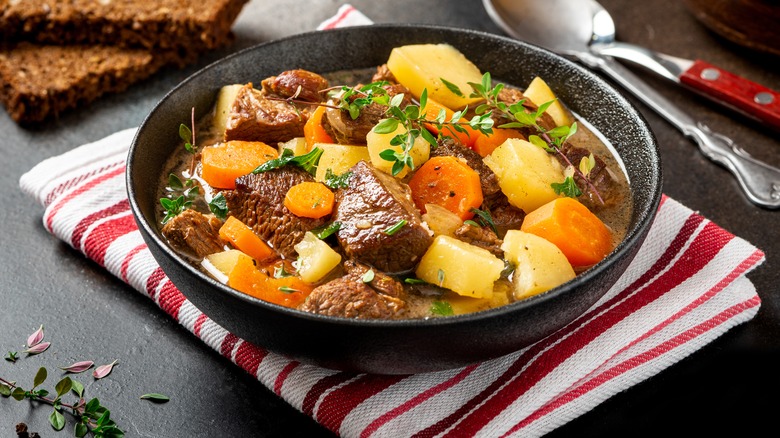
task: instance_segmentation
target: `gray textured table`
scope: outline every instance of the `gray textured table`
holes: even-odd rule
[[[41,208],[17,188],[20,175],[42,160],[121,129],[138,125],[146,114],[167,91],[198,68],[239,48],[311,29],[335,12],[341,3],[331,0],[266,2],[255,0],[247,6],[234,27],[237,38],[234,46],[203,58],[199,64],[183,70],[166,70],[120,94],[104,98],[86,108],[66,114],[39,127],[22,129],[0,112],[0,150],[2,154],[0,223],[5,224],[0,255],[0,353],[22,349],[25,337],[42,323],[53,346],[43,355],[11,363],[0,360],[0,376],[29,383],[40,365],[51,369],[82,358],[122,361],[110,377],[86,388],[112,410],[112,416],[131,436],[172,437],[329,436],[317,423],[291,408],[250,376],[191,335],[147,299],[47,233],[41,225]],[[732,428],[747,436],[776,424],[780,361],[780,213],[755,208],[745,200],[728,172],[702,157],[693,144],[647,108],[637,103],[657,135],[665,165],[664,192],[766,251],[767,261],[750,275],[763,301],[757,316],[653,378],[607,400],[592,411],[554,431],[551,436],[575,436],[717,434]],[[606,0],[602,2],[616,19],[618,38],[678,56],[704,59],[770,87],[780,90],[780,59],[748,52],[719,38],[696,22],[678,1],[648,0],[641,2]],[[378,22],[434,23],[502,33],[489,19],[479,0],[401,0],[382,2],[355,0],[351,3]],[[690,93],[647,76],[661,93],[711,126],[731,137],[754,155],[780,167],[780,144],[777,132],[769,132]],[[12,437],[15,423],[24,422],[44,436],[71,436],[71,431],[55,433],[48,424],[48,408],[1,398],[0,403],[0,437]],[[158,391],[172,396],[170,402],[159,406],[138,400],[139,394]]]

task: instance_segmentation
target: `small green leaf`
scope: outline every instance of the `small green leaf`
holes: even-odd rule
[[[93,413],[100,407],[100,403],[98,399],[97,398],[93,398],[87,402],[85,406],[85,412],[89,413]]]
[[[396,161],[393,165],[391,169],[391,173],[393,176],[397,176],[402,171],[406,164],[402,161]]]
[[[381,121],[372,128],[373,131],[378,134],[388,134],[394,132],[398,128],[399,122],[396,118],[388,118]]]
[[[301,292],[297,289],[286,286],[281,286],[277,288],[279,289],[278,290],[284,293],[290,293]]]
[[[45,382],[45,381],[47,377],[47,372],[46,368],[42,367],[40,367],[34,378],[33,387],[33,389],[38,386]]]
[[[184,184],[180,178],[176,175],[172,173],[170,173],[168,179],[168,186],[172,189],[180,189],[184,187]]]
[[[84,388],[83,384],[76,380],[72,379],[71,378],[71,382],[72,386],[71,389],[79,398],[83,397],[84,389]]]
[[[445,79],[440,77],[440,79],[447,89],[457,96],[460,97],[465,97],[463,93],[457,85],[453,83],[448,81]]]
[[[421,114],[425,114],[425,108],[427,105],[427,101],[428,95],[427,88],[423,88],[419,101],[420,102],[419,111]]]
[[[0,395],[7,397],[11,395],[12,391],[11,387],[10,387],[3,383],[0,383]]]
[[[181,139],[187,143],[191,143],[192,139],[192,132],[190,128],[184,124],[182,123],[179,127],[179,135]]]
[[[534,145],[546,150],[549,148],[548,144],[540,137],[536,135],[530,135],[528,138],[529,142],[530,142]]]
[[[55,430],[59,431],[63,429],[66,423],[64,415],[57,410],[53,410],[49,417],[49,421],[51,425]]]
[[[416,284],[427,284],[427,282],[423,280],[416,278],[406,278],[405,280],[404,278],[404,283],[409,284],[415,285]]]
[[[321,240],[325,239],[336,232],[341,228],[341,222],[336,221],[331,223],[326,226],[320,227],[311,231]]]
[[[88,429],[86,425],[82,423],[77,423],[74,427],[74,436],[78,438],[83,438],[88,433]]]
[[[582,193],[573,178],[569,176],[561,183],[553,183],[550,185],[556,194],[561,195],[561,194],[568,197],[575,198],[581,195]]]
[[[7,355],[5,356],[5,360],[12,362],[16,362],[18,360],[19,356],[18,357],[18,352],[12,351],[8,351]]]
[[[382,231],[386,234],[392,236],[407,224],[407,222],[405,219],[401,219],[395,224],[391,226],[384,230]]]
[[[221,191],[208,203],[210,211],[218,218],[224,220],[227,216],[228,210],[227,203],[226,199]]]
[[[592,152],[586,157],[582,157],[578,167],[581,173],[587,177],[596,164],[595,158]]]
[[[149,400],[153,402],[162,403],[167,402],[171,399],[169,397],[163,394],[159,393],[149,393],[141,396],[140,398],[143,399]]]
[[[98,419],[97,424],[98,426],[102,426],[107,425],[110,419],[110,411],[106,409],[105,409]]]
[[[450,303],[446,301],[434,301],[431,306],[430,311],[432,314],[440,316],[449,316],[454,314],[453,310]]]
[[[25,390],[19,387],[15,387],[12,391],[10,395],[13,398],[18,401],[20,401],[24,399],[26,395],[26,394]]]
[[[373,281],[375,277],[375,272],[371,269],[370,269],[365,272],[361,278],[364,284],[365,283],[369,283]]]
[[[68,377],[66,377],[61,380],[55,385],[55,390],[58,397],[60,397],[70,391],[72,387],[72,380]]]
[[[482,226],[489,226],[498,236],[498,231],[494,221],[490,213],[487,211],[474,208],[471,208],[470,211],[475,214],[475,215]]]
[[[349,181],[352,175],[352,171],[347,171],[340,175],[335,175],[329,167],[326,171],[324,184],[328,187],[332,189],[345,188],[349,187]]]

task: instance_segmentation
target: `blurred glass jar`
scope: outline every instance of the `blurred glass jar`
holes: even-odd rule
[[[683,0],[687,7],[696,18],[711,30],[731,41],[740,45],[759,51],[771,53],[780,56],[780,0]]]

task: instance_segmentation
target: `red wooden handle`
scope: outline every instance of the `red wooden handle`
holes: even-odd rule
[[[780,129],[780,93],[700,60],[696,60],[693,65],[680,76],[681,82],[690,87],[717,101],[734,108],[777,129]]]

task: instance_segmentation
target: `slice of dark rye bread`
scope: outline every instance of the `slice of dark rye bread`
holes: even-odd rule
[[[203,52],[226,45],[233,41],[232,24],[247,0],[157,0],[0,0],[0,33],[3,42],[0,46],[0,101],[14,120],[21,124],[39,122],[69,109],[81,107],[104,94],[123,91],[131,85],[150,76],[167,64],[182,67],[195,61]]]
[[[39,122],[69,109],[83,106],[106,93],[123,91],[132,84],[148,77],[170,62],[169,58],[154,55],[146,50],[97,45],[87,46],[74,45],[66,46],[40,45],[19,42],[15,47],[0,50],[0,99],[13,120],[19,123]]]
[[[233,24],[247,0],[0,0],[0,37],[6,42],[29,41],[48,44],[101,44],[179,52],[186,59],[190,52],[201,53],[224,45]]]

